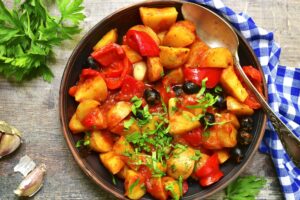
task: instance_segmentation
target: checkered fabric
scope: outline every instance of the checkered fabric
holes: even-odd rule
[[[300,138],[300,68],[289,68],[278,64],[281,50],[278,44],[275,43],[273,33],[256,26],[255,22],[248,16],[244,13],[237,13],[225,6],[221,0],[187,0],[189,1],[206,5],[213,9],[219,14],[227,18],[236,29],[239,30],[249,43],[254,51],[260,62],[264,72],[268,87],[268,92],[269,104],[276,113],[287,126]],[[271,123],[268,120],[267,125],[267,129],[260,148],[261,152],[270,154],[276,169],[278,177],[280,181],[285,198],[289,200],[300,200],[300,169],[295,166],[286,153]]]

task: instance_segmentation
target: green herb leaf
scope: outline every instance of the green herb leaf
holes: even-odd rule
[[[137,186],[140,180],[141,179],[137,178],[134,183],[130,185],[129,189],[129,193],[132,193],[133,188]]]
[[[251,176],[246,176],[244,177],[240,177],[238,178],[225,189],[226,196],[225,197],[226,200],[240,200],[238,199],[245,200],[254,200],[255,198],[263,187],[265,186],[266,182],[267,182],[265,178],[261,177]]]
[[[124,127],[127,131],[135,121],[135,120],[132,116],[129,120],[125,121],[124,122]]]
[[[84,8],[82,5],[83,0],[76,0],[72,1],[66,0],[56,0],[56,3],[60,12],[60,17],[50,15],[41,0],[27,0],[22,3],[18,0],[15,0],[14,4],[14,8],[10,10],[6,8],[2,1],[0,1],[0,75],[2,75],[8,79],[19,82],[37,77],[42,76],[44,80],[50,82],[54,76],[48,65],[48,61],[53,57],[53,47],[56,45],[60,45],[65,39],[71,39],[73,35],[80,32],[79,24],[85,17],[82,12]]]

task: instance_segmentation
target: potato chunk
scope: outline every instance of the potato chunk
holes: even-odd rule
[[[85,100],[90,99],[96,100],[101,102],[102,101],[106,100],[108,93],[106,84],[104,80],[101,76],[95,76],[97,77],[87,79],[81,84],[78,85],[77,88],[75,95],[75,99],[77,102],[81,102]]]
[[[113,150],[116,154],[121,155],[130,154],[134,152],[133,148],[127,141],[125,138],[126,137],[121,136],[114,144],[113,146]]]
[[[115,126],[129,115],[131,111],[131,104],[128,102],[120,101],[111,107],[107,114],[108,128],[110,129],[114,127]]]
[[[115,152],[111,151],[108,151],[110,152],[104,153],[99,155],[101,161],[106,168],[107,169],[113,174],[117,174],[124,166],[125,164],[119,155],[116,155]]]
[[[89,129],[84,126],[82,124],[78,119],[76,113],[74,113],[69,123],[69,127],[73,134],[80,133],[88,130]]]
[[[172,47],[160,46],[160,61],[164,68],[171,69],[177,68],[183,65],[187,61],[189,53],[190,50],[187,48],[176,48]]]
[[[141,7],[139,9],[141,18],[144,25],[151,27],[155,32],[159,32],[164,30],[168,30],[176,21],[178,13],[174,7],[157,8],[153,8]]]
[[[222,86],[225,90],[228,93],[239,100],[240,102],[244,102],[248,96],[248,93],[238,78],[234,70],[233,66],[232,66],[223,70],[220,78],[220,82]]]
[[[124,185],[125,189],[125,195],[128,196],[129,199],[140,199],[146,192],[146,188],[144,182],[144,177],[140,174],[137,172],[132,170],[128,170],[126,174]]]
[[[180,21],[175,23],[166,34],[164,37],[162,45],[166,46],[175,47],[185,47],[191,44],[195,41],[196,36],[195,31],[195,27],[193,23],[189,21],[185,20],[184,21]]]
[[[140,25],[136,25],[132,27],[128,30],[134,30],[144,32],[148,34],[155,42],[158,46],[160,43],[160,41],[157,35],[149,26]]]
[[[143,60],[142,56],[137,52],[135,51],[127,45],[123,45],[121,46],[130,62],[133,64],[139,62]]]
[[[171,115],[169,119],[170,130],[170,134],[177,135],[183,134],[196,128],[200,126],[200,122],[197,120],[193,120],[193,116],[194,117],[196,116],[187,111],[183,111],[180,113],[181,112],[177,112]]]
[[[98,107],[101,104],[97,101],[93,100],[86,100],[82,102],[78,105],[78,106],[76,110],[77,119],[82,122],[87,115],[94,109]]]
[[[200,64],[200,67],[205,67],[222,68],[226,68],[232,66],[233,66],[233,58],[231,53],[227,48],[219,47],[217,48],[213,48],[209,49],[204,53],[203,58]]]
[[[199,40],[196,40],[191,46],[189,56],[187,61],[185,65],[187,67],[189,67],[194,68],[199,67],[205,53],[209,48],[205,43]]]
[[[176,179],[178,179],[181,175],[184,180],[186,180],[192,173],[194,168],[195,160],[193,159],[195,155],[195,150],[189,147],[181,147],[183,148],[176,147],[172,152],[170,157],[167,161],[167,174],[172,177]]]
[[[247,105],[239,102],[239,101],[234,98],[230,96],[228,96],[227,98],[226,96],[226,101],[227,109],[234,114],[239,115],[252,115],[254,112],[254,110]]]
[[[118,29],[112,29],[104,35],[97,43],[93,48],[94,52],[95,51],[101,48],[110,43],[114,43],[117,42],[118,37],[117,30]]]
[[[156,199],[163,200],[167,200],[168,196],[167,191],[166,191],[161,177],[152,177],[146,182],[147,186],[147,192],[148,192]]]
[[[181,193],[179,183],[174,179],[172,177],[164,176],[162,179],[163,184],[166,191],[169,191],[169,193],[173,200],[174,199],[180,199]]]
[[[158,57],[148,57],[147,60],[147,77],[150,82],[154,82],[160,79],[162,76],[164,72],[163,67],[160,61],[160,58]]]
[[[89,139],[90,143],[89,145],[91,149],[97,152],[102,153],[108,152],[112,150],[113,146],[113,140],[109,133],[103,133],[100,131],[92,131],[90,136]]]

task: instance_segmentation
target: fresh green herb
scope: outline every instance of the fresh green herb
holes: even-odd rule
[[[132,116],[129,120],[125,121],[124,122],[124,127],[127,131],[135,121],[135,120]]]
[[[112,181],[114,185],[117,185],[115,177],[112,173],[111,175],[112,177]]]
[[[265,186],[266,182],[267,182],[265,178],[261,177],[251,176],[247,176],[243,177],[240,177],[237,179],[232,183],[225,189],[226,197],[225,195],[225,200],[240,200],[238,199],[245,200],[254,200],[255,198],[263,187]]]
[[[200,150],[195,150],[195,155],[191,157],[191,159],[196,161],[199,160],[200,156],[201,158],[201,154]]]
[[[206,83],[208,79],[207,77],[202,80],[202,85],[200,90],[196,96],[198,98],[200,98],[204,93],[206,89]]]
[[[207,138],[210,137],[210,132],[209,131],[205,131],[203,134],[203,136]]]
[[[137,186],[140,180],[141,179],[137,178],[134,183],[130,185],[129,189],[129,193],[132,193],[133,188]]]
[[[171,90],[170,86],[167,86],[166,88],[166,92],[169,93]]]
[[[200,108],[205,109],[209,107],[214,105],[217,101],[218,100],[218,96],[213,96],[213,95],[209,93],[205,93],[205,95],[204,96],[200,96],[198,100],[197,99],[198,104],[194,105],[191,105],[185,106],[190,109]]]
[[[183,181],[183,177],[181,176],[179,176],[178,181],[180,192],[180,196],[184,195],[183,194],[183,187],[182,189]]]
[[[61,45],[62,42],[67,39],[71,39],[73,35],[80,32],[79,24],[85,17],[82,12],[84,8],[82,5],[83,0],[76,0],[72,1],[66,0],[55,0],[56,4],[60,13],[60,16],[52,16],[45,7],[42,0],[27,0],[22,3],[19,1],[15,1],[15,5],[13,10],[7,9],[2,1],[0,1],[0,75],[2,75],[8,79],[19,82],[37,77],[42,76],[44,80],[50,82],[53,78],[53,74],[48,65],[48,61],[54,56],[53,47]]]
[[[83,146],[89,146],[90,144],[90,139],[91,133],[89,132],[85,132],[85,134],[84,139],[81,139],[76,142],[75,147],[78,148],[82,147]]]
[[[214,92],[217,94],[222,92],[223,91],[222,87],[220,87],[219,85],[214,88]]]
[[[132,108],[131,108],[134,115],[136,115],[137,111],[137,109],[141,107],[142,103],[142,99],[141,99],[136,96],[134,96],[131,100],[132,104],[133,102]]]
[[[163,70],[160,74],[161,78],[162,77],[165,75]]]
[[[169,192],[173,195],[170,196],[172,196],[174,200],[179,200],[179,197],[175,191],[174,184],[175,183],[169,183],[169,184],[165,186],[165,190],[167,191],[171,191]]]

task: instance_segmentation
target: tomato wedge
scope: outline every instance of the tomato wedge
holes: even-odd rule
[[[190,68],[186,67],[185,69],[184,67],[184,72],[185,80],[193,82],[199,85],[202,85],[202,80],[206,78],[207,78],[206,85],[207,88],[213,88],[219,83],[222,70],[221,68]]]
[[[130,75],[126,75],[124,79],[122,84],[120,93],[119,94],[116,98],[117,98],[117,100],[129,101],[132,97],[136,96],[140,98],[141,97],[143,96],[144,88],[145,90],[145,85],[143,81],[139,81],[135,79],[131,76]]]
[[[99,49],[91,54],[92,57],[99,63],[104,66],[108,66],[115,62],[124,58],[125,54],[121,46],[115,43],[111,43]]]
[[[201,128],[196,128],[191,131],[190,131],[182,136],[182,138],[192,146],[196,147],[201,145],[203,129]]]

